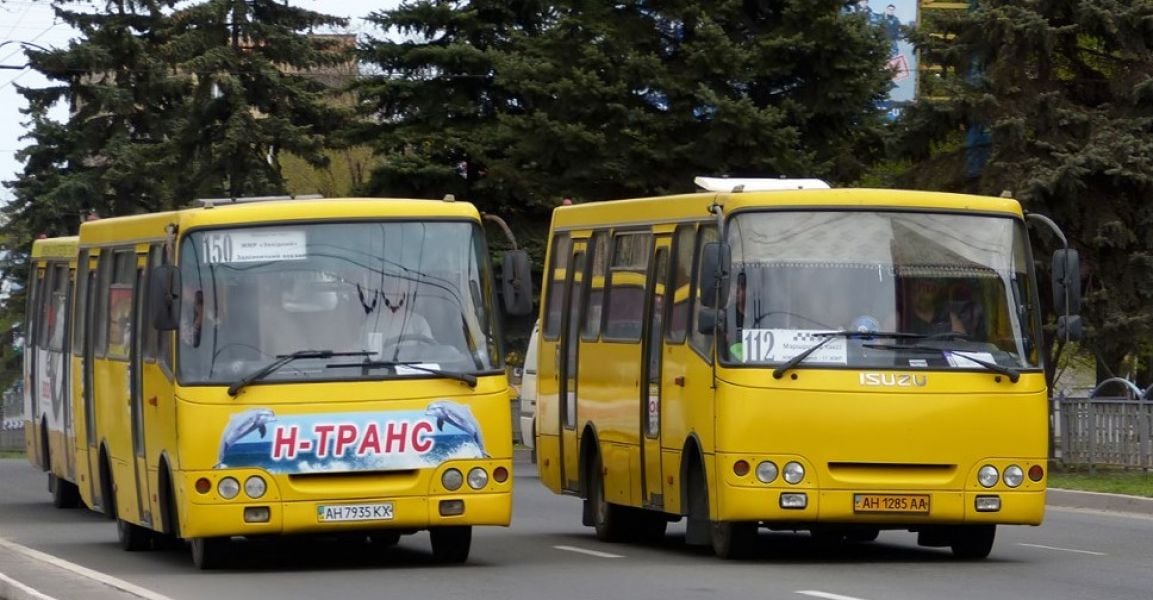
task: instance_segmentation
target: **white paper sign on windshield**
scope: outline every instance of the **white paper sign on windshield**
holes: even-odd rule
[[[847,364],[847,346],[845,338],[820,335],[829,331],[819,330],[770,329],[747,329],[742,332],[741,345],[741,361],[746,362],[785,362],[821,343],[825,342],[821,347],[805,358],[804,363]]]
[[[267,262],[293,260],[302,260],[307,258],[307,244],[306,235],[303,230],[237,230],[210,232],[205,233],[202,238],[202,248],[203,260],[208,263]]]
[[[959,368],[985,368],[980,364],[974,361],[977,360],[989,363],[996,363],[994,356],[990,353],[986,352],[970,352],[952,351],[947,353],[948,361],[951,366]]]

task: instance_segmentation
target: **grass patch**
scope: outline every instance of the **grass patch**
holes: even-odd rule
[[[1148,497],[1153,497],[1153,472],[1138,470],[1126,470],[1103,468],[1098,468],[1092,475],[1086,467],[1075,468],[1059,467],[1051,469],[1048,478],[1048,487],[1087,491],[1124,494]]]
[[[21,451],[0,451],[0,459],[21,458],[25,458],[25,453]]]

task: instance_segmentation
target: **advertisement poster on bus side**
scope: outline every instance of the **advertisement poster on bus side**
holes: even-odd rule
[[[480,425],[468,406],[447,400],[430,402],[423,411],[391,411],[279,415],[271,408],[254,408],[233,415],[221,438],[216,468],[259,467],[272,473],[293,474],[303,473],[404,470],[434,467],[447,460],[487,457]]]

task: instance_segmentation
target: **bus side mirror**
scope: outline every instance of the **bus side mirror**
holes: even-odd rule
[[[1076,315],[1070,316],[1063,315],[1058,317],[1057,322],[1057,336],[1059,340],[1074,341],[1080,341],[1083,333],[1081,317]]]
[[[1079,259],[1079,253],[1073,249],[1062,249],[1054,252],[1052,262],[1052,286],[1055,311],[1059,315],[1076,315],[1080,313],[1081,297],[1081,285]]]
[[[149,304],[151,312],[151,320],[154,327],[161,331],[171,331],[179,328],[181,276],[179,271],[174,265],[159,265],[152,270],[149,280]]]
[[[715,308],[703,308],[698,309],[697,324],[697,332],[704,335],[713,335],[720,320],[719,311]]]
[[[719,242],[709,242],[703,246],[701,258],[700,279],[698,287],[698,296],[702,306],[710,308],[727,305],[728,281],[731,264],[731,254],[727,245]]]
[[[502,287],[504,308],[506,313],[511,316],[522,316],[530,314],[532,310],[532,289],[530,260],[527,251],[518,249],[505,252],[502,261]]]

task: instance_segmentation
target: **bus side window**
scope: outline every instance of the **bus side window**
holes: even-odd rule
[[[74,299],[74,323],[72,327],[72,351],[75,356],[82,356],[84,351],[85,328],[87,321],[87,300],[89,276],[89,259],[87,250],[82,250],[79,254],[76,271],[76,278],[75,282],[76,292]]]
[[[614,235],[614,243],[605,308],[606,315],[604,333],[605,338],[620,341],[639,341],[641,335],[645,296],[649,252],[652,246],[651,235],[647,233],[625,232]]]
[[[98,262],[96,277],[96,289],[94,306],[90,307],[88,317],[94,319],[94,339],[93,344],[94,356],[102,357],[106,354],[108,333],[108,321],[106,317],[108,309],[110,284],[112,279],[112,258],[113,254],[109,249],[101,252]]]
[[[691,286],[692,291],[692,305],[693,325],[690,329],[690,345],[710,362],[712,361],[713,334],[709,333],[700,333],[698,326],[700,302],[695,290],[699,287],[700,273],[700,253],[705,244],[720,240],[715,226],[701,226],[698,231],[697,242],[694,253],[692,272],[694,273],[694,280]]]
[[[546,297],[547,307],[542,332],[545,339],[556,340],[560,334],[560,328],[563,306],[566,295],[566,276],[565,267],[568,263],[571,246],[570,236],[566,233],[555,235],[550,253],[550,263],[549,270],[545,275],[547,283]]]
[[[596,341],[599,337],[602,329],[608,266],[608,230],[595,231],[588,246],[588,281],[584,283],[587,290],[581,335],[583,341]]]
[[[695,231],[693,225],[679,225],[676,230],[673,244],[672,287],[668,294],[672,303],[667,328],[667,342],[677,344],[684,342],[687,336],[692,292],[692,275]]]

